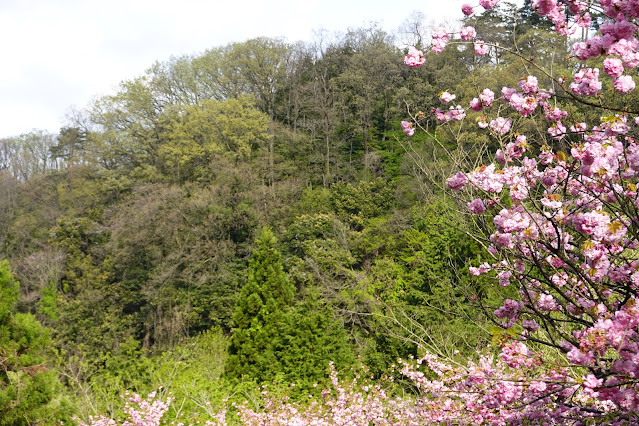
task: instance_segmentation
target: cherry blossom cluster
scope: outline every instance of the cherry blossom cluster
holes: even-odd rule
[[[586,60],[602,56],[604,60],[604,72],[612,78],[614,90],[624,94],[634,90],[636,85],[631,75],[623,74],[625,70],[633,69],[639,65],[639,39],[635,36],[638,28],[634,21],[639,15],[639,7],[631,0],[621,0],[617,1],[599,0],[590,4],[580,0],[532,0],[532,6],[538,15],[549,18],[555,25],[556,31],[562,35],[574,34],[577,28],[589,28],[592,22],[589,9],[603,9],[606,19],[599,29],[599,34],[586,41],[577,42],[573,46],[573,53],[578,60]],[[575,75],[575,80],[570,86],[573,93],[586,96],[595,95],[602,87],[598,79],[599,69],[585,69]],[[475,54],[480,56],[488,53],[489,47],[484,41],[476,39],[478,33],[471,25],[460,29],[460,41],[473,43]],[[433,32],[431,50],[436,53],[442,52],[451,39],[451,35],[445,30],[441,28]],[[408,66],[417,67],[425,63],[425,58],[422,52],[410,46],[405,62]],[[480,0],[480,5],[486,10],[493,9],[499,0]],[[464,4],[461,11],[468,17],[475,12],[472,5]],[[572,16],[572,22],[568,17],[567,10]]]
[[[402,121],[401,126],[403,131],[407,136],[411,136],[414,134],[415,130],[415,129],[412,122],[406,121]]]
[[[423,52],[411,46],[408,51],[408,53],[405,58],[404,61],[405,64],[411,67],[419,67],[425,63],[425,58]]]
[[[405,424],[410,425],[417,425],[421,417],[415,409],[414,401],[409,398],[391,397],[380,384],[372,384],[368,381],[362,379],[360,375],[356,374],[354,379],[341,381],[335,369],[331,363],[329,370],[331,384],[330,388],[322,390],[320,397],[309,397],[309,401],[304,404],[289,402],[285,399],[271,398],[265,393],[265,404],[258,412],[245,403],[236,406],[241,424],[258,426],[267,425],[315,425],[319,426],[372,424],[377,425]],[[210,425],[226,425],[226,422],[209,422]]]
[[[441,53],[444,49],[448,43],[450,39],[450,35],[445,30],[440,28],[434,31],[432,35],[432,43],[431,50],[436,53]]]
[[[490,259],[468,270],[473,277],[486,276],[502,287],[515,287],[517,297],[510,296],[492,308],[480,295],[472,296],[492,315],[501,352],[499,361],[482,362],[465,370],[429,363],[429,368],[450,381],[424,380],[422,387],[438,397],[429,410],[446,407],[439,420],[445,422],[510,424],[524,422],[547,423],[581,422],[589,418],[614,424],[631,424],[639,422],[639,263],[637,252],[639,245],[639,143],[634,136],[639,133],[639,116],[633,120],[628,114],[605,115],[594,125],[576,121],[567,127],[568,113],[558,105],[554,91],[541,88],[535,75],[520,78],[517,88],[503,87],[498,100],[489,87],[468,103],[471,109],[488,115],[497,100],[502,106],[492,119],[481,116],[476,123],[491,133],[502,146],[495,152],[495,162],[467,172],[457,172],[447,180],[448,187],[468,200],[465,204],[486,232],[485,239]],[[614,90],[625,95],[636,87],[632,77],[623,73],[639,65],[637,27],[633,21],[639,16],[635,1],[597,1],[592,5],[576,0],[533,0],[532,6],[539,15],[549,17],[559,34],[568,35],[577,27],[589,27],[591,8],[604,10],[605,20],[598,35],[573,47],[574,55],[581,60],[603,56],[603,72],[611,78]],[[576,71],[567,88],[560,79],[558,85],[575,98],[601,95],[600,69],[584,67]],[[503,115],[503,104],[515,112],[522,124],[528,119],[548,121],[546,135],[522,135],[513,130],[513,121]],[[554,149],[557,139],[570,146],[568,153]],[[472,6],[464,5],[461,11],[468,16],[473,13]],[[518,412],[511,411],[514,405],[524,408]],[[536,351],[531,348],[547,347],[547,351]],[[484,9],[495,6],[481,2]],[[470,34],[464,29],[462,41]]]
[[[104,416],[91,416],[89,423],[79,422],[80,426],[159,426],[165,413],[168,411],[171,401],[170,397],[163,401],[155,392],[150,393],[146,399],[135,393],[127,393],[121,397],[125,400],[125,412],[126,418],[121,423],[115,420]]]
[[[569,156],[544,145],[536,153],[524,135],[518,135],[496,152],[497,164],[489,164],[467,173],[459,172],[447,179],[449,188],[467,193],[472,200],[467,203],[470,212],[492,222],[491,231],[485,236],[493,261],[469,268],[471,276],[492,275],[501,287],[517,286],[518,299],[507,298],[493,313],[495,324],[513,335],[515,340],[502,346],[500,358],[510,367],[524,369],[536,374],[535,387],[531,388],[530,377],[516,386],[519,402],[541,401],[561,411],[552,415],[584,416],[636,421],[639,403],[639,261],[635,252],[639,244],[638,143],[630,134],[632,130],[624,114],[604,118],[599,124],[587,130],[580,125]],[[548,358],[533,352],[524,344],[528,341],[556,349],[555,355]],[[557,360],[562,358],[563,370],[556,370]],[[481,394],[488,389],[474,389]],[[507,418],[502,407],[502,419]]]
[[[503,346],[500,358],[511,368],[533,369],[538,376],[532,389],[528,378],[515,387],[518,401],[542,401],[559,410],[554,421],[564,417],[583,416],[637,421],[639,401],[639,264],[636,253],[639,242],[639,145],[631,135],[633,130],[626,114],[605,117],[590,129],[584,122],[571,126],[572,147],[569,154],[554,151],[545,140],[533,147],[525,135],[512,135],[495,154],[496,162],[466,173],[458,172],[446,181],[450,189],[467,193],[472,200],[467,203],[470,212],[492,222],[492,230],[486,237],[493,260],[470,269],[471,276],[492,275],[500,286],[517,285],[518,299],[507,299],[493,311],[495,324],[516,336],[515,341]],[[549,92],[540,90],[535,79],[530,76],[520,81],[520,93],[514,89],[503,88],[501,100],[524,117],[529,117],[537,106],[528,109],[518,99],[528,96],[533,97],[544,107],[544,118],[555,121],[547,131],[551,139],[562,137],[568,132],[559,119],[568,116],[563,110],[548,106]],[[488,126],[495,135],[502,137],[510,131],[512,122],[508,119],[497,116]],[[556,349],[554,357],[547,358],[533,353],[524,345],[529,341]],[[556,370],[557,359],[563,358],[564,369]],[[571,324],[568,331],[558,324]],[[507,418],[502,406],[502,418]],[[481,393],[488,389],[474,389]]]
[[[455,106],[451,106],[447,111],[442,111],[438,108],[434,108],[433,111],[437,120],[441,122],[455,121],[459,121],[463,120],[466,116],[465,110],[460,105]]]
[[[602,393],[602,381],[590,373],[582,383],[574,382],[564,383],[565,369],[559,368],[543,374],[540,368],[540,354],[532,351],[522,342],[510,340],[504,346],[499,359],[483,355],[477,363],[470,362],[465,368],[452,365],[427,352],[417,360],[399,361],[398,371],[419,391],[414,395],[393,396],[388,381],[386,387],[362,378],[358,373],[352,380],[340,379],[333,365],[329,367],[331,385],[316,397],[310,396],[306,402],[291,402],[288,398],[271,396],[267,390],[262,390],[262,407],[256,410],[247,402],[233,406],[233,415],[226,409],[221,410],[212,419],[205,422],[205,426],[223,426],[231,424],[262,426],[291,425],[397,425],[418,426],[426,424],[520,424],[526,422],[560,424],[596,417],[596,410],[610,410],[607,406],[593,402],[593,397]],[[142,406],[143,401],[138,400],[139,410],[129,411],[130,419],[121,424],[104,417],[92,420],[89,426],[112,426],[121,425],[157,426],[163,423],[162,416],[167,409],[155,410]],[[580,401],[595,412],[565,407],[554,402],[562,400]]]

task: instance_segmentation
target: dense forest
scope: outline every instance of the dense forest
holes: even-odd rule
[[[465,122],[445,127],[429,116],[444,89],[468,100],[487,87],[514,86],[535,65],[569,77],[576,68],[567,37],[549,32],[550,24],[533,13],[529,3],[520,9],[507,3],[464,19],[484,42],[503,47],[477,57],[471,46],[460,44],[433,55],[419,69],[403,65],[408,46],[427,48],[433,29],[424,25],[424,16],[413,16],[393,35],[373,25],[331,35],[325,33],[308,43],[259,38],[212,48],[205,52],[154,63],[143,75],[121,82],[116,93],[95,99],[87,108],[74,111],[57,134],[36,131],[0,140],[0,363],[0,426],[85,422],[97,414],[121,418],[125,391],[171,396],[167,419],[187,424],[211,420],[225,403],[262,407],[262,388],[297,402],[316,394],[331,380],[329,365],[346,378],[363,372],[396,395],[418,391],[394,369],[398,359],[417,357],[425,350],[453,361],[476,360],[501,338],[490,315],[504,297],[516,297],[517,289],[495,285],[489,277],[469,275],[468,268],[486,257],[487,246],[468,231],[482,224],[446,186],[446,179],[467,163],[477,167],[499,148],[501,142],[476,126],[483,112],[469,111]],[[584,121],[600,113],[578,108],[577,101],[566,96],[561,107]],[[425,130],[407,138],[400,123],[412,116]],[[520,123],[530,133],[546,127],[543,116]],[[503,110],[501,114],[517,120],[517,112]]]

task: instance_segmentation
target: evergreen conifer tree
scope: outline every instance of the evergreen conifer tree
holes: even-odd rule
[[[355,365],[355,357],[346,332],[342,323],[335,318],[335,314],[330,307],[322,303],[318,289],[310,287],[306,291],[303,300],[287,313],[286,327],[283,332],[282,345],[278,351],[278,359],[282,366],[282,371],[286,382],[295,384],[291,395],[307,395],[318,391],[325,387],[313,385],[322,382],[327,376],[326,372],[331,361],[338,370]]]
[[[245,375],[262,382],[273,381],[277,372],[282,371],[282,365],[277,353],[277,348],[282,346],[282,332],[285,328],[286,314],[292,304],[295,290],[293,285],[288,281],[284,272],[279,251],[275,249],[276,239],[270,229],[264,228],[257,242],[258,246],[249,262],[248,281],[242,289],[233,317],[234,327],[232,333],[226,370],[230,378],[239,378]]]

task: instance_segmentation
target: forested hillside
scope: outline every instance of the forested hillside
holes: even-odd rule
[[[313,43],[289,43],[279,39],[259,38],[211,48],[205,52],[156,62],[143,74],[122,82],[116,93],[95,99],[87,108],[75,111],[57,135],[38,131],[0,140],[0,258],[0,343],[0,425],[88,422],[91,415],[122,416],[125,408],[120,397],[127,391],[172,398],[165,419],[186,423],[210,421],[232,402],[257,410],[266,405],[260,385],[279,397],[302,403],[330,383],[329,364],[344,377],[368,376],[391,395],[418,394],[418,387],[403,380],[396,361],[431,353],[455,363],[496,352],[513,328],[495,323],[492,312],[519,292],[513,287],[495,285],[495,278],[469,272],[493,253],[485,240],[472,237],[470,230],[492,226],[472,215],[464,201],[446,188],[447,178],[464,167],[487,163],[506,142],[476,125],[487,121],[483,111],[468,110],[466,119],[446,126],[430,111],[442,107],[442,91],[469,100],[486,88],[517,87],[518,81],[541,68],[552,70],[552,75],[569,77],[577,67],[567,37],[550,32],[551,24],[537,16],[529,4],[520,9],[506,3],[466,18],[489,49],[481,56],[468,43],[449,47],[417,68],[403,65],[408,45],[425,50],[434,31],[414,16],[394,35],[373,25],[319,38]],[[503,109],[521,133],[546,134],[548,117],[522,115]],[[560,106],[578,122],[599,118],[602,113],[564,95]],[[539,74],[539,86],[559,88],[550,74]],[[413,135],[403,131],[408,116],[422,129]],[[624,107],[637,109],[636,97],[629,96]],[[569,153],[568,142],[547,140]]]

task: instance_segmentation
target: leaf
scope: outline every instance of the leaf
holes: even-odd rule
[[[9,380],[11,384],[18,384],[20,380],[20,372],[8,371],[6,373]]]

